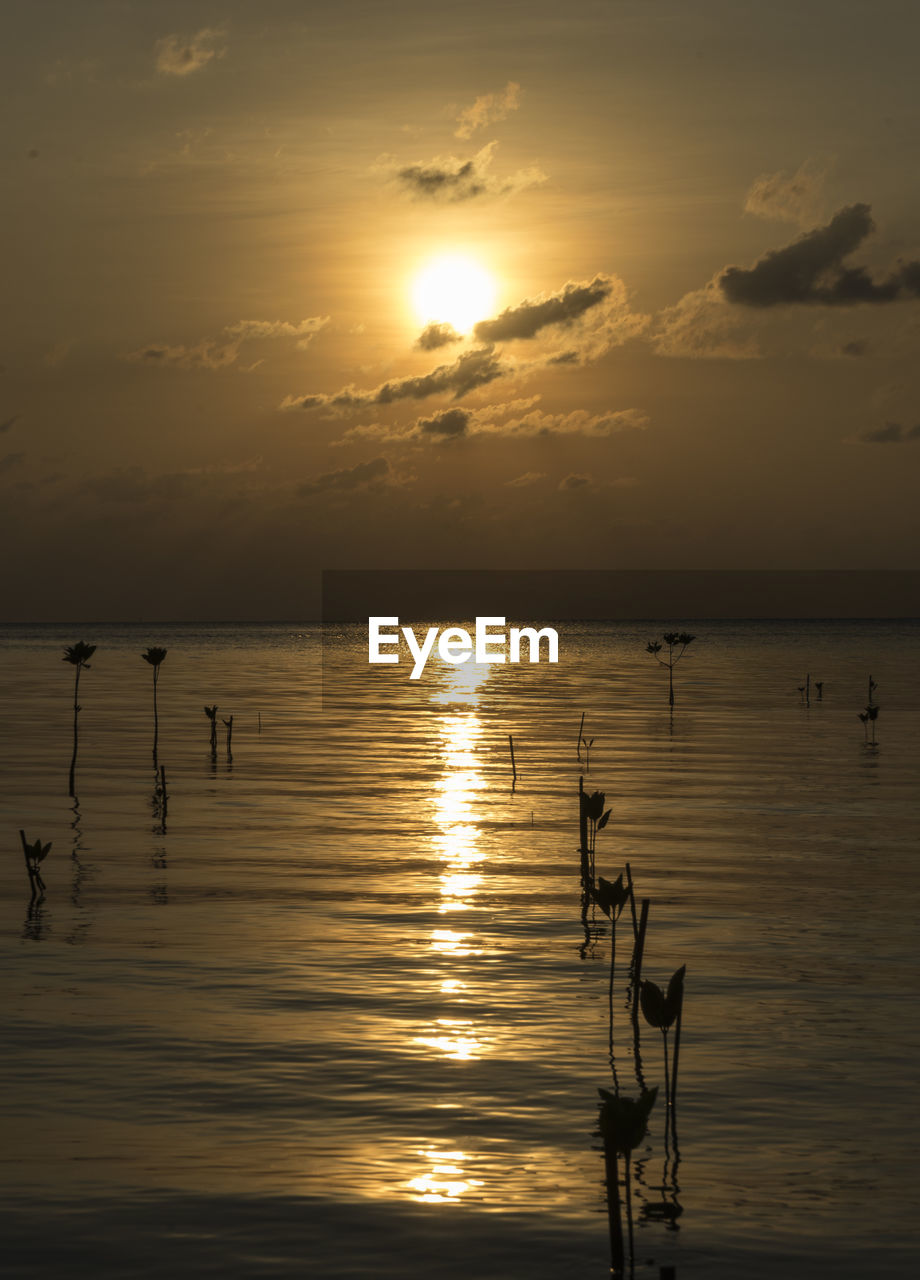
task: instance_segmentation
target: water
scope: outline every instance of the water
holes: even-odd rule
[[[651,908],[644,974],[660,982],[687,963],[677,1111],[679,1158],[665,1148],[660,1104],[633,1172],[637,1276],[655,1278],[664,1263],[687,1277],[900,1277],[916,1267],[917,908],[918,625],[909,623],[695,623],[697,638],[675,671],[676,709],[668,715],[666,674],[643,650],[655,626],[562,626],[560,666],[436,669],[412,685],[404,667],[366,667],[358,631],[329,632],[323,708],[320,630],[287,626],[81,628],[98,650],[82,679],[76,804],[67,797],[73,669],[59,659],[79,633],[52,627],[6,629],[0,656],[1,798],[0,928],[4,977],[2,1209],[6,1275],[21,1276],[604,1277],[610,1264],[596,1089],[610,1086],[607,1009],[609,923],[595,911],[582,928],[577,834],[578,722],[593,741],[587,785],[605,790],[613,815],[597,842],[598,871],[612,880],[626,861]],[[627,910],[619,924],[614,1058],[623,1093],[637,1095],[625,991],[631,932]],[[168,812],[163,820],[152,762],[151,670],[138,656],[151,642],[170,648],[160,676],[160,762],[167,770]],[[16,831],[54,842],[45,866],[46,898],[32,908]],[[209,754],[205,702],[234,717],[233,758]],[[859,720],[870,671],[879,684],[878,748],[867,747]],[[660,1035],[644,1028],[641,1060],[649,1084],[663,1083]],[[825,687],[806,708],[797,689],[807,671]],[[512,792],[507,734],[513,733],[519,775]]]

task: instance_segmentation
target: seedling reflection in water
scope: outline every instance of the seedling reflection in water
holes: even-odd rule
[[[31,844],[27,841],[24,830],[20,829],[20,838],[28,875],[33,899],[37,896],[37,891],[44,895],[45,885],[40,873],[40,865],[46,857],[52,846],[51,841],[43,845],[40,839]]]
[[[618,1155],[624,1156],[626,1214],[629,1236],[630,1272],[633,1268],[634,1246],[631,1195],[631,1154],[644,1140],[647,1133],[649,1117],[655,1103],[658,1091],[656,1087],[642,1093],[638,1099],[624,1098],[601,1087],[600,1130],[604,1145],[605,1165],[608,1196],[608,1214],[610,1230],[612,1272],[615,1277],[622,1277],[626,1275],[619,1199]]]
[[[74,779],[78,745],[78,716],[81,708],[78,702],[78,694],[80,675],[81,671],[89,666],[89,660],[96,650],[96,645],[88,645],[83,642],[78,642],[74,645],[66,647],[63,660],[74,666],[75,670],[73,728],[73,751],[69,775],[69,794],[72,798],[75,794]]]

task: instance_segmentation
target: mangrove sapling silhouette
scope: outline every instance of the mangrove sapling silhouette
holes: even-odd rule
[[[609,1049],[614,1079],[616,1083],[616,1071],[614,1062],[613,1023],[613,998],[616,950],[616,923],[625,905],[630,900],[630,891],[625,882],[621,872],[614,883],[602,877],[598,878],[594,896],[597,903],[610,920],[610,969],[608,989],[609,1037]]]
[[[823,698],[823,681],[815,681],[815,688],[817,692],[817,700],[822,702]]]
[[[81,671],[89,666],[89,660],[96,651],[96,645],[88,645],[81,641],[72,646],[65,647],[64,661],[69,663],[75,667],[75,675],[73,713],[73,751],[69,774],[69,796],[74,798],[75,792],[74,778],[78,747],[78,716],[81,708],[78,702],[78,692]]]
[[[156,766],[158,743],[158,715],[157,692],[159,669],[168,652],[166,648],[151,646],[141,655],[144,660],[153,667],[153,699],[154,721],[153,758]]]
[[[222,720],[227,731],[226,738],[226,751],[228,758],[232,758],[232,743],[233,721],[232,714],[229,719]]]
[[[865,740],[866,745],[877,746],[876,729],[876,724],[879,714],[880,708],[875,704],[868,705],[863,713],[858,713],[860,721],[864,724]],[[869,736],[869,727],[870,723],[872,727],[871,734],[871,742]]]
[[[634,1245],[631,1194],[631,1169],[632,1153],[645,1140],[649,1118],[659,1092],[656,1087],[650,1090],[644,1090],[638,1099],[626,1098],[601,1087],[600,1130],[604,1148],[611,1249],[611,1274],[619,1280],[626,1275],[619,1195],[618,1155],[624,1156],[624,1181],[626,1218],[628,1227],[630,1274],[634,1265]]]
[[[580,763],[581,757],[581,748],[583,737],[583,731],[586,712],[582,712],[577,744],[577,758]]]
[[[667,1144],[668,1120],[673,1113],[676,1095],[676,1073],[679,1048],[679,1020],[682,1009],[684,984],[686,969],[684,964],[671,976],[666,993],[654,982],[645,979],[640,985],[640,1003],[643,1015],[648,1024],[661,1030],[663,1036],[666,1103],[666,1117],[665,1140]],[[676,1020],[678,1028],[675,1034],[675,1047],[673,1080],[669,1075],[668,1048],[668,1032]]]
[[[211,706],[205,705],[203,709],[210,722],[210,748],[212,757],[216,757],[217,745],[217,733],[216,720],[218,708],[217,703]]]
[[[595,853],[597,834],[608,824],[611,809],[604,810],[605,794],[599,791],[594,792],[590,796],[585,793],[580,782],[580,802],[585,829],[586,841],[583,848],[583,853],[587,853],[587,878],[589,886],[593,886],[595,877]]]
[[[44,896],[45,886],[40,873],[40,865],[46,857],[52,846],[51,841],[43,845],[40,839],[31,844],[27,841],[24,830],[20,829],[19,833],[33,900],[40,894]]]
[[[668,647],[668,655],[666,659],[659,656],[662,649],[662,643],[655,641],[649,642],[645,650],[654,657],[658,663],[668,669],[669,677],[669,706],[674,707],[674,695],[673,674],[674,668],[684,654],[688,646],[697,637],[687,632],[671,632],[663,634],[663,641]]]

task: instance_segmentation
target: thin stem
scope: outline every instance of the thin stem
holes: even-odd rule
[[[154,664],[153,671],[153,693],[154,727],[153,756],[155,764],[157,759],[158,739],[158,719],[157,688],[159,667]]]
[[[78,694],[79,681],[82,664],[78,663],[76,667],[75,676],[73,712],[73,751],[69,774],[69,797],[75,797],[75,769],[78,746],[78,715],[79,711]]]

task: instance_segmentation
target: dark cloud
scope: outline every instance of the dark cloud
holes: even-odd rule
[[[719,285],[724,296],[730,303],[757,308],[794,304],[814,304],[834,306],[891,302],[903,297],[920,295],[920,262],[907,262],[883,280],[874,280],[864,266],[846,267],[842,264],[874,230],[870,206],[857,204],[840,210],[827,225],[807,233],[783,248],[768,252],[749,270],[732,266],[725,269],[719,278]]]
[[[497,359],[491,347],[482,347],[463,354],[453,364],[439,366],[428,374],[387,381],[376,388],[365,391],[349,386],[331,395],[322,394],[286,397],[280,407],[284,409],[309,409],[316,408],[349,409],[375,405],[386,405],[403,399],[424,399],[433,395],[448,392],[458,399],[473,390],[507,374],[512,370]]]
[[[869,348],[868,343],[863,340],[852,340],[843,344],[841,348],[841,354],[850,357],[860,357],[868,353]]]
[[[316,316],[298,322],[258,320],[241,320],[226,326],[218,337],[202,339],[194,345],[170,345],[157,342],[123,357],[131,362],[155,365],[216,370],[229,367],[237,361],[243,344],[252,340],[275,339],[294,339],[299,349],[306,349],[317,332],[329,323],[329,316]]]
[[[883,426],[875,428],[869,428],[856,433],[851,439],[856,442],[870,444],[899,444],[912,442],[920,440],[920,424],[908,428],[896,422],[887,422]]]
[[[22,452],[9,453],[0,458],[0,475],[12,470],[24,464],[25,459],[25,454]]]
[[[392,162],[376,165],[377,169],[392,174],[404,189],[415,198],[452,203],[467,201],[478,197],[508,195],[546,181],[546,175],[536,167],[518,171],[504,178],[497,177],[489,171],[497,144],[490,142],[469,159],[446,156],[393,169]]]
[[[528,487],[546,478],[546,473],[541,472],[529,471],[505,482],[506,487],[521,488]]]
[[[448,323],[431,322],[427,325],[420,335],[415,344],[416,348],[423,350],[434,350],[461,341],[463,337]]]
[[[613,289],[613,280],[598,274],[591,282],[569,282],[558,293],[525,300],[517,306],[506,309],[497,318],[479,322],[474,329],[474,336],[483,343],[533,338],[539,331],[551,325],[568,325],[607,298]],[[567,352],[555,357],[554,363],[559,363],[574,360],[576,354]]]
[[[15,414],[0,423],[0,434],[7,432],[19,421],[21,415]]]
[[[349,468],[343,468],[322,474],[299,486],[298,493],[303,496],[331,490],[355,490],[391,478],[391,469],[389,461],[383,455],[365,462],[358,463]]]
[[[427,419],[421,418],[417,421],[416,426],[418,434],[443,437],[457,437],[465,434],[472,417],[471,412],[461,409],[449,409],[436,414]]]

